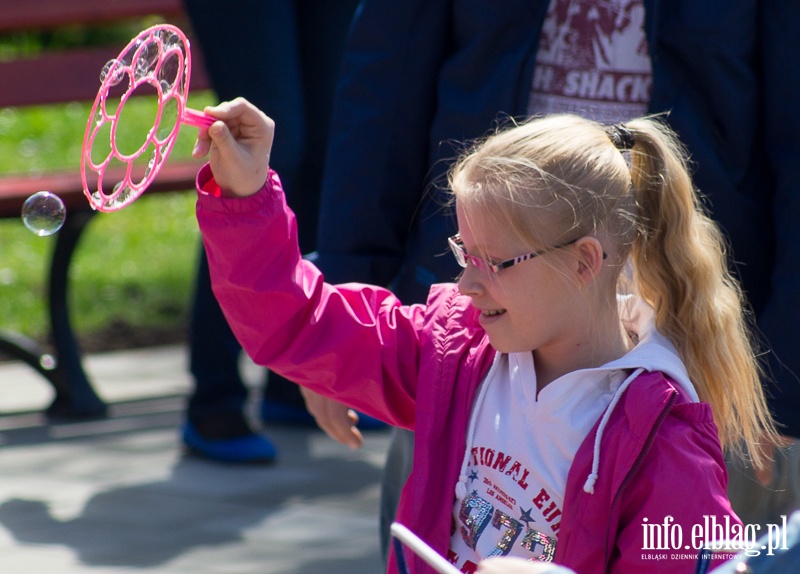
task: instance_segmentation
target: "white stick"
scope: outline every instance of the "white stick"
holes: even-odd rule
[[[400,540],[429,565],[441,574],[461,574],[459,570],[434,550],[426,543],[407,528],[399,523],[395,522],[390,526],[390,531],[392,535]]]

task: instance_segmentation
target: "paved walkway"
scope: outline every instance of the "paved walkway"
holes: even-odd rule
[[[389,437],[386,431],[368,433],[365,448],[354,453],[315,430],[266,427],[266,431],[280,449],[280,461],[270,466],[225,466],[188,457],[182,452],[178,437],[189,380],[186,371],[186,353],[182,346],[91,356],[85,366],[100,395],[112,404],[110,417],[98,421],[51,425],[39,412],[53,399],[48,385],[24,364],[0,363],[0,574],[39,573],[289,574],[382,573],[378,544],[377,503],[381,470]],[[251,367],[244,369],[255,382],[258,377]]]

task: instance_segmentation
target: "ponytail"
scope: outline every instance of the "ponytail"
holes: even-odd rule
[[[631,173],[642,228],[631,249],[636,290],[656,310],[656,328],[675,344],[701,399],[710,404],[718,427],[722,446],[741,455],[746,448],[757,467],[766,464],[762,441],[776,442],[777,432],[767,407],[761,383],[761,369],[754,352],[754,340],[744,313],[744,298],[741,288],[728,269],[724,240],[719,228],[706,213],[694,188],[687,167],[687,154],[669,129],[654,119],[639,119],[624,124],[635,142],[631,150]]]

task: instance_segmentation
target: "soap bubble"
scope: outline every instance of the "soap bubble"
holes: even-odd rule
[[[158,44],[154,42],[147,42],[138,53],[134,68],[135,74],[137,79],[146,77],[155,69],[160,55],[160,48]]]
[[[170,30],[161,30],[157,35],[160,39],[165,50],[170,48],[174,46],[182,46],[182,42],[179,36],[174,32]]]
[[[49,236],[60,230],[64,223],[66,216],[66,209],[64,204],[58,196],[48,191],[39,191],[28,198],[23,205],[21,216],[26,227],[38,236]]]
[[[106,81],[107,77],[109,86],[114,86],[120,83],[124,76],[124,64],[120,61],[116,59],[112,59],[104,65],[101,71],[100,76],[101,83]]]

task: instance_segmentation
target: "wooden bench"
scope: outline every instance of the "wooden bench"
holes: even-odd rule
[[[48,287],[49,332],[54,353],[47,353],[34,341],[15,333],[0,330],[0,351],[27,363],[51,383],[56,396],[46,412],[52,416],[79,417],[104,416],[108,407],[95,391],[83,367],[80,349],[72,327],[68,305],[69,270],[72,256],[82,234],[94,213],[83,193],[79,158],[75,158],[75,168],[40,174],[0,174],[0,218],[19,218],[24,201],[35,192],[45,190],[55,193],[65,202],[68,214],[63,227],[58,233],[50,261]],[[118,55],[128,40],[120,44],[41,53],[35,56],[0,62],[0,108],[94,100],[99,86],[99,74],[105,63]],[[34,2],[0,2],[0,35],[26,32],[47,32],[67,26],[83,25],[94,26],[134,20],[155,15],[188,31],[187,19],[181,0],[38,0]],[[192,190],[199,163],[192,160],[174,161],[170,158],[147,193]],[[191,86],[192,91],[211,88],[196,42],[192,47],[193,60]]]

